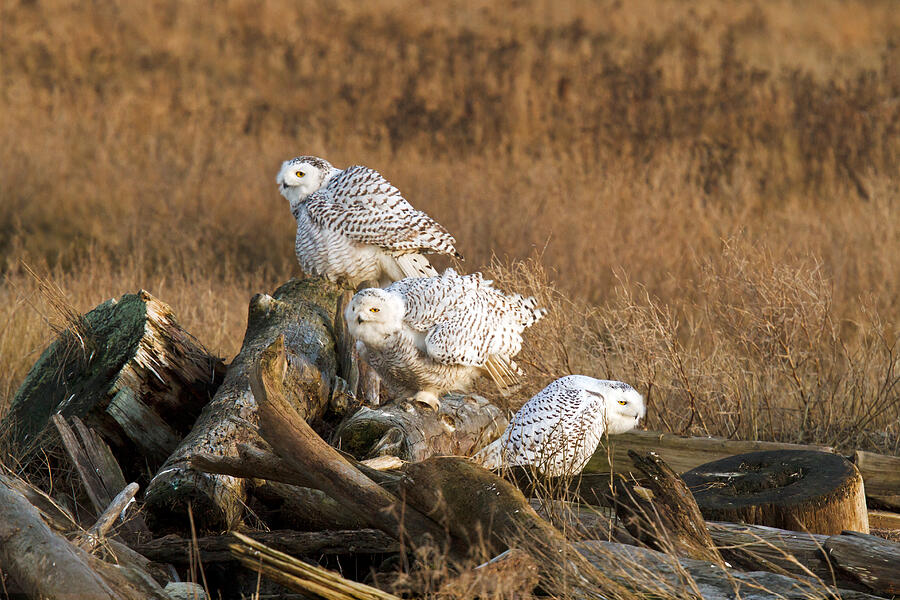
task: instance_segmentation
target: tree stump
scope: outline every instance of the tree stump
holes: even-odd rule
[[[777,450],[736,455],[700,466],[684,474],[683,478],[693,493],[705,519],[763,525],[791,530],[832,535],[848,530],[868,533],[868,522],[863,481],[859,471],[848,461],[839,455],[812,451]]]
[[[243,443],[263,444],[258,432],[258,406],[250,387],[250,374],[262,352],[282,335],[287,358],[284,370],[278,374],[284,384],[287,400],[302,419],[314,420],[322,415],[329,402],[331,386],[337,370],[332,319],[342,288],[322,278],[288,281],[271,295],[258,294],[250,300],[247,328],[241,350],[229,366],[224,381],[197,421],[194,428],[175,450],[147,487],[145,501],[149,524],[154,531],[179,531],[183,529],[187,507],[190,503],[198,527],[202,530],[221,530],[235,526],[242,516],[247,492],[246,480],[224,475],[212,475],[195,470],[190,463],[191,457],[200,454],[237,457],[237,446]]]
[[[373,409],[363,407],[341,423],[335,432],[332,444],[349,453],[359,460],[381,456],[395,456],[405,461],[417,462],[436,455],[452,455],[469,456],[501,435],[508,422],[501,410],[485,398],[479,396],[451,394],[442,398],[440,410],[436,411],[415,402],[401,400]]]
[[[214,358],[189,334],[179,326],[169,306],[142,290],[106,301],[78,319],[47,348],[29,372],[16,394],[2,424],[3,430],[23,455],[45,445],[50,415],[59,412],[66,418],[78,416],[109,443],[129,479],[142,480],[148,465],[152,470],[160,465],[188,432],[220,382],[224,367],[220,359]]]

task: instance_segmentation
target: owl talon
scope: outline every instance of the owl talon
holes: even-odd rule
[[[412,399],[412,400],[426,405],[436,411],[440,410],[440,402],[437,396],[433,393],[425,391],[418,391]]]

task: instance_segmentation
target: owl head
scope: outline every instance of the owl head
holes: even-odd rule
[[[572,375],[561,378],[560,383],[566,387],[579,389],[583,393],[597,397],[601,399],[604,413],[605,432],[612,435],[624,433],[629,431],[638,425],[639,421],[645,416],[646,410],[643,398],[631,385],[620,381],[600,380],[592,377],[580,375]]]
[[[402,296],[396,293],[377,288],[367,288],[356,293],[349,303],[344,313],[350,334],[355,338],[363,341],[366,345],[377,348],[383,345],[386,338],[402,329],[405,306]]]
[[[291,204],[292,210],[310,195],[320,189],[337,170],[326,160],[312,156],[300,156],[283,162],[276,179],[280,192]]]
[[[646,414],[644,400],[640,393],[628,384],[620,381],[594,380],[596,382],[588,388],[588,392],[602,396],[605,402],[606,414],[605,413],[606,432],[611,435],[625,433],[633,429]]]

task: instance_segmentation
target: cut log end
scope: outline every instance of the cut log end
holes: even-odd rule
[[[707,520],[740,522],[831,535],[847,530],[868,533],[869,528],[862,477],[851,463],[839,455],[812,451],[777,450],[737,455],[703,465],[684,474],[683,478],[691,489],[704,516]]]

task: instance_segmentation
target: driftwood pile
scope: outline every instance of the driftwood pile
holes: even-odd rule
[[[686,438],[640,432],[624,435],[599,449],[585,476],[550,481],[520,469],[496,475],[464,459],[500,435],[508,421],[503,411],[481,396],[446,396],[439,411],[401,400],[378,406],[377,381],[357,359],[340,316],[351,292],[321,279],[291,280],[273,293],[251,299],[243,348],[227,368],[180,328],[167,306],[144,291],[102,304],[75,323],[46,350],[21,386],[3,423],[7,452],[0,478],[0,574],[6,596],[28,598],[195,598],[207,592],[217,597],[391,598],[436,592],[445,597],[703,597],[862,598],[900,594],[900,544],[867,533],[899,531],[900,459],[857,452],[856,466],[826,449]],[[428,586],[410,576],[444,564],[444,579]],[[869,512],[865,498],[883,510]]]

